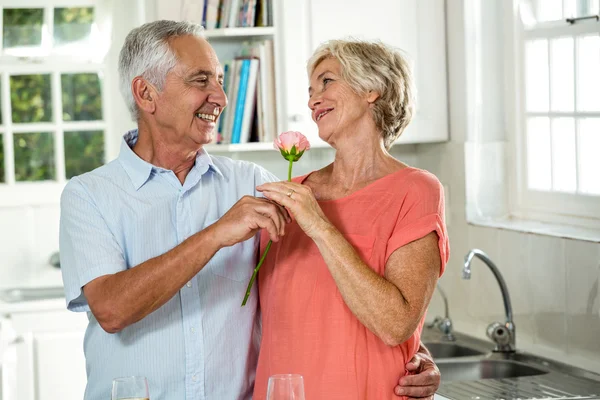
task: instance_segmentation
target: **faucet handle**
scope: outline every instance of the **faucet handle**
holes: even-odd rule
[[[448,318],[443,318],[437,315],[432,322],[428,324],[428,328],[432,328],[436,327],[444,336],[442,337],[447,340],[454,341],[455,339],[453,332],[453,326],[452,321]]]
[[[56,268],[60,268],[60,257],[59,252],[56,252],[52,253],[48,261],[50,265]]]
[[[494,322],[488,326],[486,331],[487,335],[496,345],[495,351],[499,351],[503,352],[508,351],[512,351],[514,350],[511,345],[513,333],[506,325],[499,322]]]

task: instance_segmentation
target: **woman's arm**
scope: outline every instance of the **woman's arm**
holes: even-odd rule
[[[355,250],[332,225],[316,231],[313,239],[317,245],[346,303],[355,316],[370,330],[391,347],[408,340],[417,328],[427,308],[440,272],[441,264],[437,235],[434,231],[424,237],[401,247],[392,253],[387,262],[384,277],[380,276],[361,260]]]
[[[371,269],[359,256],[353,247],[327,219],[315,199],[310,188],[296,183],[280,182],[261,185],[258,188],[266,197],[283,205],[289,210],[305,233],[315,241],[340,291],[345,302],[356,317],[370,330],[390,346],[395,346],[407,340],[415,331],[426,310],[440,273],[441,261],[437,234],[432,232],[422,238],[409,243],[399,248],[391,254],[386,264],[385,273],[383,277]]]

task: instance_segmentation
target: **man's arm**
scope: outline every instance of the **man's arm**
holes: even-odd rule
[[[439,387],[441,377],[439,369],[433,360],[429,351],[421,342],[418,352],[413,357],[405,366],[409,374],[400,378],[399,383],[394,390],[395,394],[399,396],[407,396],[409,400],[422,399],[428,399],[433,400],[434,395]]]
[[[101,276],[87,283],[83,288],[83,293],[93,314],[103,329],[110,333],[115,333],[140,320],[163,305],[170,299],[206,265],[219,249],[247,240],[256,234],[261,229],[266,229],[274,242],[284,233],[284,226],[288,218],[278,206],[264,199],[246,196],[239,201],[216,223],[190,237],[182,243],[164,254],[146,261],[132,268],[113,274]]]

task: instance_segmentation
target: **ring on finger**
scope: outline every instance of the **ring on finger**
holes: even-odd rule
[[[295,191],[294,189],[289,189],[291,190],[287,193],[287,197],[291,198],[293,194]]]

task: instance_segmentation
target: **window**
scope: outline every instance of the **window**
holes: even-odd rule
[[[600,219],[600,23],[597,16],[600,11],[599,0],[530,0],[518,2],[522,26],[521,35],[517,36],[517,56],[520,81],[517,85],[518,104],[522,104],[520,116],[517,120],[521,133],[517,144],[520,155],[518,165],[518,208],[522,214],[538,213]]]
[[[102,165],[105,159],[105,138],[107,131],[106,99],[103,95],[106,69],[105,60],[109,44],[108,24],[99,0],[62,0],[58,2],[35,0],[4,1],[0,11],[0,62],[3,66],[0,75],[0,193],[4,197],[20,187],[29,186],[26,193],[35,193],[31,186],[62,185],[68,179]]]

